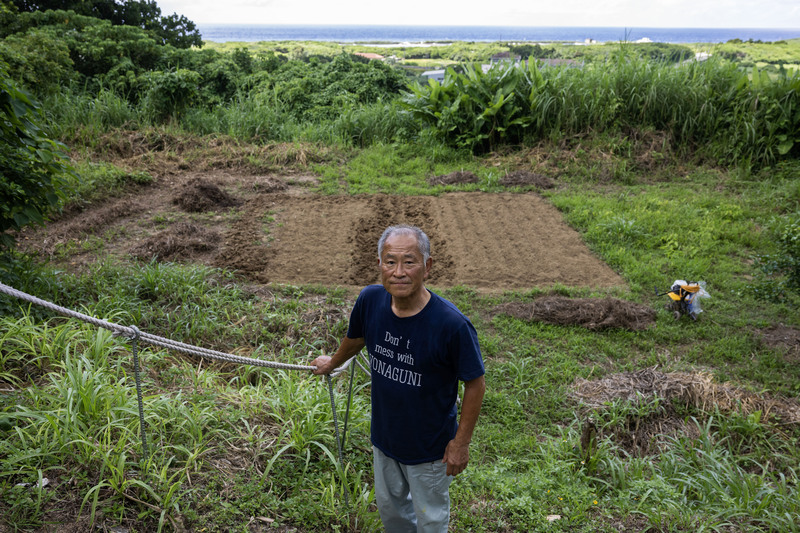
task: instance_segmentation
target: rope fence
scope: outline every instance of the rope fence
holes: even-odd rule
[[[141,386],[138,346],[139,342],[186,354],[224,362],[283,370],[313,372],[317,366],[292,364],[246,357],[200,347],[158,336],[140,330],[135,326],[125,326],[90,316],[36,297],[4,284],[0,282],[0,292],[45,308],[61,315],[80,320],[98,327],[109,330],[116,336],[123,336],[131,341],[140,425],[143,458],[147,461],[148,453]],[[339,468],[343,469],[342,449],[346,436],[350,403],[352,397],[354,366],[351,370],[350,389],[348,395],[347,413],[345,417],[343,434],[340,439],[339,433],[337,415],[333,392],[332,377],[336,377],[347,370],[353,362],[366,374],[370,375],[368,361],[365,367],[361,357],[357,355],[325,377],[328,385],[339,458]],[[346,504],[349,508],[348,490],[344,490]]]

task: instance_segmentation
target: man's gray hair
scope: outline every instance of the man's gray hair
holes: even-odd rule
[[[401,224],[388,227],[381,236],[378,242],[378,257],[382,260],[382,254],[385,242],[390,236],[399,235],[415,236],[417,242],[418,250],[423,257],[423,262],[427,262],[430,257],[430,241],[427,235],[418,227],[405,224]]]

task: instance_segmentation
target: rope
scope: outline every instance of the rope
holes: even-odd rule
[[[124,326],[103,320],[54,304],[0,283],[0,291],[7,294],[40,306],[65,316],[78,319],[91,324],[111,331],[116,335],[121,335],[131,339],[135,337],[145,343],[183,353],[226,362],[287,370],[312,371],[317,368],[312,365],[298,365],[245,357],[199,347],[142,332],[134,327]],[[337,376],[347,367],[344,365],[332,373],[333,377]]]
[[[348,397],[343,430],[342,435],[342,447],[344,447],[347,435],[348,424],[351,405],[352,401],[353,391],[353,387],[355,372],[356,365],[351,366],[349,387],[348,390]]]
[[[103,320],[54,304],[0,283],[0,292],[40,306],[65,316],[78,319],[98,327],[110,330],[116,336],[123,336],[131,340],[140,424],[143,457],[146,462],[149,456],[146,437],[138,349],[138,341],[187,354],[227,362],[287,370],[312,371],[317,367],[313,365],[295,365],[245,357],[199,347],[146,333],[141,331],[135,326],[124,326]],[[344,372],[354,360],[359,367],[369,375],[369,371],[357,357],[353,357],[326,377],[328,385],[333,416],[340,468],[343,478],[344,472],[343,455],[342,451],[344,436],[340,440],[338,422],[331,379]],[[345,488],[344,492],[346,505],[349,509],[349,491]],[[355,367],[351,370],[350,397],[352,396],[352,386]],[[345,433],[349,416],[349,398],[345,424]]]

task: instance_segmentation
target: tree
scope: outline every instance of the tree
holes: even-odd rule
[[[35,29],[23,34],[14,34],[0,41],[0,62],[5,62],[9,67],[8,72],[18,84],[29,90],[35,90],[37,94],[46,94],[58,91],[75,77],[74,67],[69,48],[62,38],[53,29]]]
[[[49,138],[40,126],[44,119],[39,104],[26,93],[17,87],[7,74],[6,65],[0,63],[0,249],[13,247],[14,239],[7,230],[19,230],[30,224],[43,224],[51,212],[59,207],[64,197],[64,186],[68,175],[76,176],[68,162],[63,145]]]
[[[11,0],[11,2],[20,12],[73,11],[77,14],[110,21],[114,25],[121,25],[137,27],[145,30],[161,44],[168,44],[179,48],[202,47],[202,38],[194,22],[181,15],[175,13],[164,17],[160,8],[154,0],[123,0],[120,4],[115,0]]]

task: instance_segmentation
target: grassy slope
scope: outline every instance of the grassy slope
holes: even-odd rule
[[[451,171],[470,165],[484,177],[488,192],[497,168],[542,170],[556,160],[562,169],[559,187],[547,196],[584,235],[588,244],[629,282],[632,293],[621,296],[661,308],[662,299],[651,296],[653,286],[664,287],[677,277],[707,280],[711,297],[699,322],[676,321],[660,309],[656,327],[640,332],[591,332],[578,328],[525,322],[490,312],[499,302],[532,300],[539,291],[487,297],[462,287],[445,291],[476,323],[487,362],[488,391],[468,470],[453,486],[455,530],[535,530],[545,527],[547,514],[562,516],[549,529],[568,531],[615,530],[616,525],[686,531],[732,524],[734,530],[797,528],[797,430],[745,411],[715,414],[712,407],[683,406],[677,415],[655,400],[611,405],[595,413],[602,435],[598,451],[588,459],[578,452],[584,410],[570,397],[571,384],[578,378],[596,379],[656,365],[663,371],[703,371],[766,395],[799,396],[800,372],[795,361],[760,341],[760,330],[774,324],[800,325],[792,308],[757,301],[748,287],[752,255],[771,250],[764,231],[772,216],[796,208],[800,199],[795,167],[756,175],[668,162],[655,171],[635,171],[631,160],[606,156],[602,143],[494,155],[483,160],[450,160]],[[141,465],[131,360],[122,342],[73,321],[46,318],[47,313],[21,311],[21,318],[3,317],[0,372],[12,391],[2,392],[4,416],[12,428],[3,430],[0,488],[5,523],[31,529],[48,520],[74,520],[78,510],[107,525],[123,523],[135,530],[169,529],[248,531],[247,523],[294,525],[303,531],[328,530],[330,525],[364,531],[379,530],[371,503],[368,443],[368,398],[361,375],[346,450],[345,480],[353,507],[347,513],[333,459],[336,452],[331,415],[323,381],[295,374],[201,363],[159,350],[145,349],[145,410],[153,457],[148,465]],[[308,361],[308,354],[331,349],[346,326],[341,314],[327,322],[306,322],[304,315],[321,307],[348,308],[353,296],[325,287],[272,287],[269,295],[251,293],[230,274],[198,268],[153,264],[118,265],[103,263],[80,275],[51,272],[32,292],[109,319],[208,347],[293,362]],[[355,190],[385,191],[407,182],[409,191],[419,194],[424,170],[411,163],[391,180],[361,172],[365,165],[381,169],[381,162],[400,159],[406,148],[379,146],[351,153],[337,175]],[[679,437],[655,456],[639,458],[619,438],[639,421],[697,417],[696,438]],[[16,485],[36,482],[40,476],[55,480],[50,489],[37,490]],[[346,380],[336,381],[339,408],[343,408]],[[58,506],[70,510],[64,519],[52,512]],[[560,293],[602,297],[560,288]]]
[[[746,409],[717,412],[714,405],[667,405],[655,398],[613,403],[592,412],[601,434],[597,451],[588,457],[580,453],[581,428],[588,410],[570,395],[575,379],[606,379],[619,373],[658,366],[659,371],[703,372],[769,398],[800,397],[797,354],[765,342],[762,333],[772,326],[800,327],[796,305],[768,303],[754,297],[754,256],[775,251],[770,229],[774,219],[797,211],[800,201],[797,164],[751,172],[695,165],[667,153],[643,153],[624,139],[596,137],[475,158],[416,146],[375,145],[364,149],[331,148],[337,157],[280,158],[280,148],[240,144],[216,154],[203,148],[191,153],[201,161],[265,165],[272,153],[275,165],[309,168],[321,177],[320,192],[424,194],[442,192],[426,186],[426,175],[466,169],[475,171],[482,181],[456,190],[498,191],[497,176],[505,170],[526,169],[557,177],[558,187],[545,194],[593,250],[625,278],[632,290],[618,296],[658,308],[656,327],[640,332],[591,332],[581,328],[532,323],[492,313],[498,303],[532,301],[542,290],[483,297],[466,286],[442,291],[474,320],[486,358],[488,390],[468,470],[452,487],[454,531],[563,531],[672,530],[798,530],[799,428]],[[331,410],[324,381],[300,375],[201,362],[153,348],[143,350],[145,410],[152,460],[141,462],[135,387],[128,344],[85,325],[0,298],[0,464],[0,515],[6,527],[42,531],[48,522],[88,529],[91,519],[106,527],[123,523],[129,530],[254,531],[276,525],[306,531],[379,531],[372,503],[368,435],[368,390],[359,374],[342,475],[337,475]],[[333,348],[346,327],[345,317],[353,296],[334,288],[278,286],[255,290],[230,273],[190,266],[104,262],[101,242],[95,242],[100,259],[88,272],[68,273],[69,249],[59,255],[64,264],[32,265],[19,260],[18,285],[42,297],[124,324],[210,348],[296,363]],[[674,321],[653,293],[680,277],[705,280],[712,296],[698,322]],[[97,190],[118,191],[127,181],[146,182],[149,176],[100,164],[81,168],[93,187],[76,190],[75,199],[98,200]],[[626,444],[637,427],[669,422],[685,423],[686,434],[667,441],[659,453],[642,457]],[[781,45],[755,45],[760,54],[753,59],[767,62]],[[336,380],[337,406],[343,411],[347,380]],[[305,54],[328,53],[320,43],[300,43]],[[562,295],[598,297],[607,295],[554,287]],[[349,491],[350,509],[343,507],[343,488]]]

